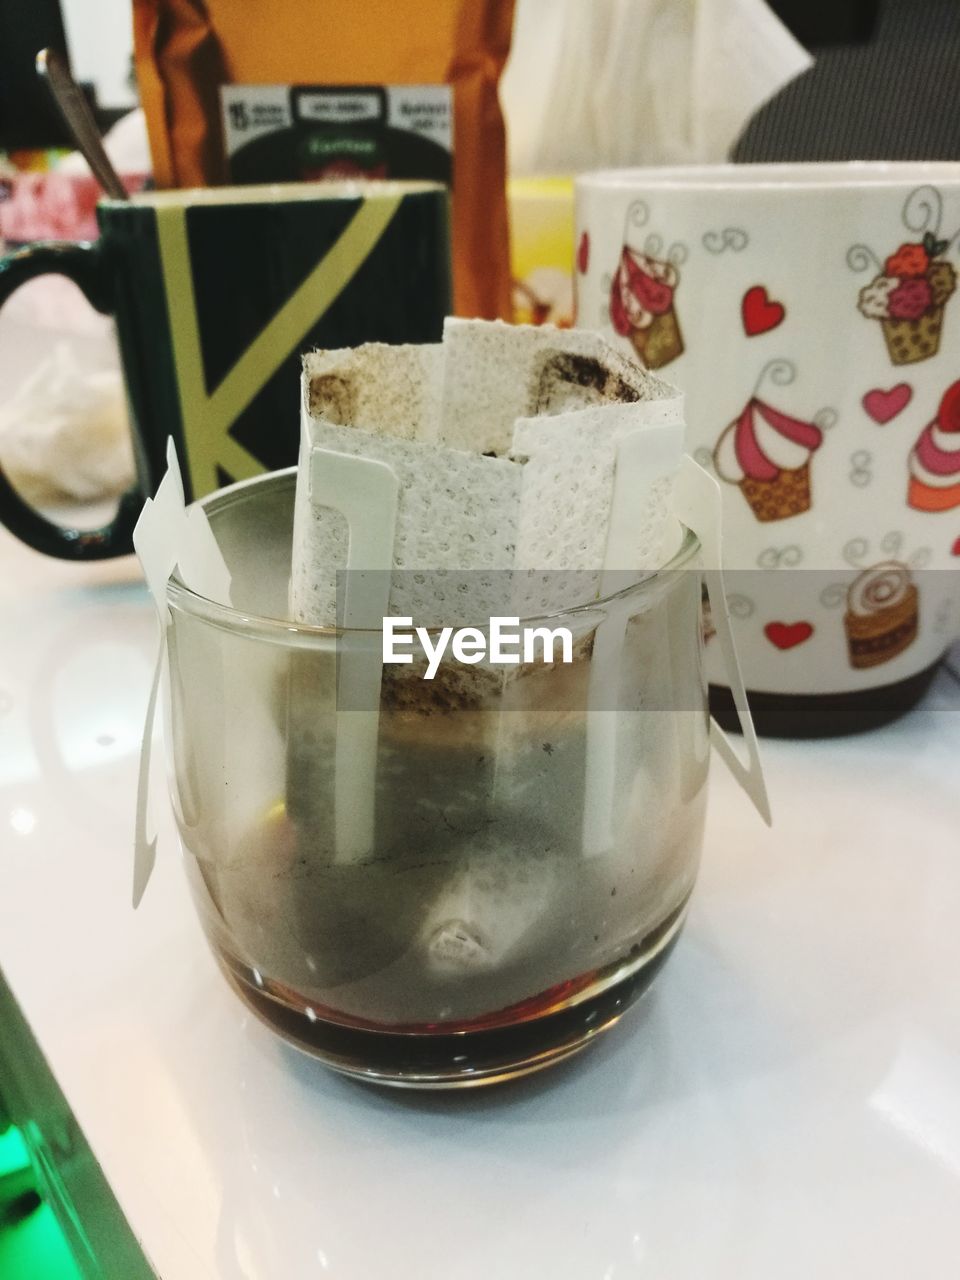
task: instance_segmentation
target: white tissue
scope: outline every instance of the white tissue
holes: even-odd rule
[[[59,342],[0,408],[0,465],[13,483],[33,502],[69,497],[83,502],[118,494],[128,488],[134,479],[134,464],[122,378],[118,369],[91,369],[81,363],[69,342]]]
[[[721,162],[754,112],[789,81],[812,65],[812,59],[762,0],[552,0],[517,0],[511,54],[500,83],[506,121],[511,175],[575,173],[603,167]]]

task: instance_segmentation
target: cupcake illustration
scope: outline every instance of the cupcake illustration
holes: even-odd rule
[[[740,414],[721,434],[713,453],[713,461],[718,476],[728,483],[737,484],[758,521],[769,522],[793,517],[809,510],[811,503],[810,462],[813,454],[821,445],[824,434],[819,426],[787,415],[759,398],[758,392],[767,374],[779,385],[793,382],[795,368],[787,361],[776,361],[765,367],[754,391]]]
[[[895,560],[888,560],[863,570],[850,585],[847,593],[844,620],[850,663],[855,669],[866,669],[885,663],[898,655],[913,643],[918,631],[918,592],[908,565]]]
[[[866,318],[879,321],[893,365],[904,365],[928,359],[939,352],[946,304],[956,287],[956,271],[946,257],[952,241],[940,238],[939,229],[942,218],[942,197],[936,188],[925,186],[914,191],[904,204],[903,221],[907,229],[921,238],[903,243],[882,265],[866,245],[856,245],[848,252],[847,261],[851,268],[858,271],[873,268],[877,275],[860,292],[857,307]]]
[[[679,278],[678,266],[686,260],[686,248],[679,244],[672,245],[665,255],[661,237],[651,233],[639,246],[638,233],[648,222],[649,212],[645,202],[636,201],[628,208],[620,260],[611,282],[610,305],[610,320],[617,333],[630,340],[642,362],[650,369],[660,369],[682,354],[684,345],[674,304]]]
[[[909,458],[908,505],[917,510],[929,512],[947,511],[960,505],[960,379],[949,387],[942,397],[936,418],[924,428]]]

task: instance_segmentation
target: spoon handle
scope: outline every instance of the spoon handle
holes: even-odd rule
[[[64,59],[56,50],[46,48],[37,55],[36,66],[38,75],[45,80],[71,134],[79,150],[87,161],[94,175],[112,199],[128,200],[128,194],[104,150],[98,130],[87,100],[82,91],[72,77]]]

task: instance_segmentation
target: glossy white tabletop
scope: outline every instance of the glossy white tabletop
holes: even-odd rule
[[[136,759],[155,643],[155,621],[132,559],[89,568],[44,560],[0,532],[0,964],[132,1226],[162,1280],[405,1280],[833,1280],[952,1276],[957,1267],[960,1185],[960,683],[943,671],[922,706],[898,723],[865,737],[806,743],[766,742],[764,752],[777,825],[768,833],[721,767],[714,769],[705,861],[688,928],[647,1000],[587,1053],[543,1076],[470,1096],[414,1096],[346,1082],[287,1047],[249,1016],[216,970],[193,914],[171,821],[163,821],[157,871],[139,913],[129,908]]]

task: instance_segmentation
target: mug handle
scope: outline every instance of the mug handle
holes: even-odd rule
[[[20,497],[0,468],[0,522],[30,547],[47,555],[70,560],[98,560],[126,554],[132,552],[132,533],[143,502],[143,495],[135,488],[124,494],[112,521],[100,528],[83,530],[59,525],[47,519]],[[53,273],[62,275],[77,285],[91,305],[104,315],[113,312],[112,283],[103,252],[97,244],[79,243],[40,243],[16,251],[0,261],[0,306],[24,283],[42,274]]]

